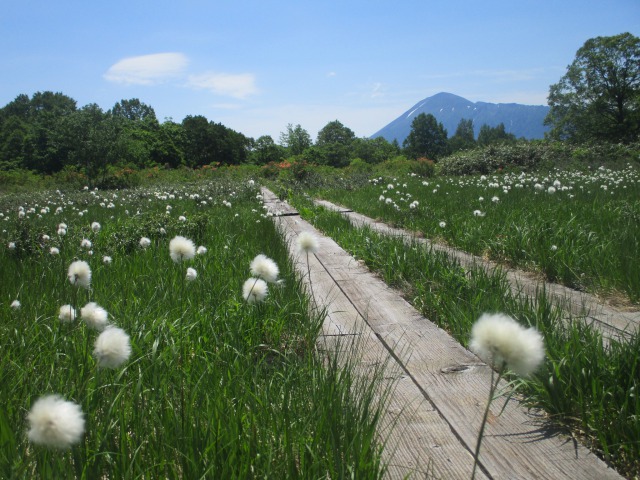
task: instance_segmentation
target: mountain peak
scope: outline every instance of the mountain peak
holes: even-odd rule
[[[417,103],[393,121],[370,137],[373,138],[382,136],[390,142],[396,139],[401,144],[411,131],[411,123],[416,116],[422,113],[433,115],[437,121],[442,123],[450,136],[454,134],[458,124],[462,118],[473,120],[476,138],[482,125],[485,124],[494,127],[503,122],[506,132],[512,133],[518,138],[523,137],[529,139],[543,138],[547,129],[543,123],[548,111],[549,107],[545,106],[532,106],[513,103],[503,104],[497,104],[485,102],[473,102],[460,96],[446,92],[440,92]]]

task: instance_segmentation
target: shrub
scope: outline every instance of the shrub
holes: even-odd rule
[[[521,141],[513,144],[498,144],[455,153],[441,160],[438,165],[440,175],[449,175],[486,174],[507,169],[516,169],[524,171],[530,171],[541,168],[564,167],[581,167],[599,165],[621,165],[630,161],[639,162],[640,147],[639,143],[627,145],[615,144],[575,145],[561,142],[531,141]]]
[[[141,180],[139,171],[126,167],[117,169],[113,167],[110,167],[107,173],[100,181],[96,182],[96,186],[101,189],[119,189],[130,188],[138,186],[141,184]]]
[[[434,162],[425,158],[420,158],[416,160],[411,160],[402,155],[394,157],[393,159],[378,164],[374,167],[374,171],[376,174],[389,175],[401,175],[414,174],[425,177],[429,177],[433,175],[435,171],[435,167]]]
[[[348,168],[352,172],[356,172],[361,173],[372,172],[372,166],[360,158],[352,159]]]

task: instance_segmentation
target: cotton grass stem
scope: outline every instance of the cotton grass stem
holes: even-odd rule
[[[317,237],[311,233],[305,231],[300,234],[297,239],[297,247],[299,252],[304,252],[306,255],[307,271],[310,289],[315,311],[319,306],[315,298],[312,282],[310,268],[309,255],[310,253],[315,254],[319,248],[319,243]]]
[[[501,369],[496,373],[495,369],[491,369],[491,378],[488,401],[487,402],[478,436],[474,453],[474,464],[471,479],[475,479],[476,472],[479,461],[479,454],[489,413],[491,404],[492,404],[498,384],[502,378],[503,373],[503,369]]]
[[[545,354],[542,336],[534,327],[526,329],[510,316],[499,314],[483,314],[473,326],[470,348],[473,351],[491,367],[491,377],[489,397],[482,421],[474,455],[474,465],[471,478],[474,479],[479,459],[479,453],[488,417],[490,407],[500,380],[507,369],[518,375],[525,377],[533,373],[544,359]]]

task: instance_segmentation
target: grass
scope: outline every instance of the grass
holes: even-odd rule
[[[351,360],[328,352],[318,356],[315,344],[322,317],[309,315],[308,302],[279,235],[255,198],[258,188],[242,183],[216,182],[117,192],[46,193],[0,197],[3,227],[0,269],[5,275],[0,286],[0,478],[345,478],[379,478],[385,470],[380,458],[383,442],[377,433],[381,399],[378,376],[359,377]],[[37,399],[53,392],[79,404],[85,415],[87,429],[80,443],[67,450],[50,450],[28,442],[26,414]],[[97,334],[80,321],[65,325],[57,317],[60,306],[69,302],[79,307],[92,300],[107,309],[111,322],[129,333],[133,352],[128,362],[116,370],[98,369],[91,353]],[[272,286],[264,304],[248,305],[241,297],[241,286],[249,276],[249,261],[263,252],[279,264],[284,286]],[[208,252],[180,265],[170,261],[168,241],[179,233],[208,248]],[[88,261],[92,270],[92,290],[76,290],[66,279],[66,268],[75,257]],[[186,284],[183,280],[187,266],[197,269],[198,279]],[[92,254],[79,246],[83,237],[92,240]],[[69,225],[65,237],[55,234],[60,221]],[[138,243],[143,235],[152,240],[145,250]],[[95,220],[103,226],[97,234],[89,228]],[[9,307],[14,298],[22,302],[19,310]],[[49,254],[51,246],[61,249],[59,255]],[[112,256],[112,264],[102,263],[105,255]],[[24,218],[18,218],[19,206],[24,207]]]
[[[631,167],[616,171],[600,169],[584,173],[576,171],[557,171],[546,174],[498,174],[490,176],[441,177],[425,180],[410,176],[399,178],[375,178],[364,188],[325,188],[316,190],[312,193],[391,224],[422,232],[426,237],[441,241],[474,254],[491,258],[500,262],[541,273],[547,279],[577,289],[604,295],[627,304],[639,304],[640,298],[640,219],[640,171]],[[548,193],[549,186],[555,188],[555,193]]]
[[[634,334],[628,341],[604,343],[600,333],[576,319],[567,319],[562,309],[552,304],[541,290],[534,300],[513,295],[505,277],[499,269],[491,273],[478,269],[465,270],[443,253],[430,250],[417,242],[407,244],[401,239],[377,234],[367,227],[355,229],[343,215],[313,206],[308,198],[298,197],[295,204],[303,216],[357,258],[362,260],[389,284],[401,290],[406,298],[428,318],[451,333],[459,341],[467,347],[472,325],[483,312],[503,312],[517,319],[526,326],[535,326],[544,336],[547,355],[546,362],[531,380],[518,380],[519,392],[527,405],[544,409],[549,419],[572,432],[622,473],[630,477],[640,474],[640,400],[637,395],[640,379],[638,367],[640,352],[640,335]]]

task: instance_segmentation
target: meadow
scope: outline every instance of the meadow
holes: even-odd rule
[[[553,170],[539,173],[517,172],[488,175],[442,176],[425,179],[414,175],[374,177],[363,187],[345,188],[344,184],[314,189],[311,193],[390,224],[423,233],[425,237],[504,264],[536,272],[548,280],[600,295],[615,303],[627,305],[640,303],[640,265],[637,260],[640,256],[640,171],[629,165],[621,169]]]
[[[532,380],[513,379],[523,400],[530,406],[544,409],[551,421],[574,434],[627,476],[633,477],[639,471],[640,405],[637,399],[639,334],[621,342],[604,340],[599,332],[581,323],[581,316],[572,317],[540,290],[536,298],[523,298],[512,293],[500,268],[488,274],[480,269],[466,270],[445,255],[406,240],[386,237],[366,227],[356,228],[343,216],[314,205],[311,198],[324,198],[393,226],[405,228],[438,243],[445,244],[494,260],[500,264],[535,272],[542,278],[593,293],[621,308],[638,308],[640,293],[640,174],[631,164],[618,168],[555,169],[524,172],[498,172],[487,175],[421,177],[411,173],[373,175],[367,180],[345,177],[308,184],[304,189],[286,191],[304,216],[399,291],[426,316],[467,346],[474,321],[484,312],[506,312],[526,326],[534,326],[543,333],[548,359]]]
[[[316,347],[324,312],[309,308],[309,296],[288,255],[286,245],[263,207],[257,181],[258,168],[243,171],[172,173],[181,177],[145,180],[146,186],[120,190],[77,188],[0,195],[0,316],[0,478],[18,478],[381,478],[384,474],[383,450],[386,431],[381,431],[380,420],[385,398],[382,369],[362,378],[348,347],[327,352]],[[269,177],[269,186],[295,204],[301,214],[403,294],[420,311],[468,347],[472,325],[484,312],[503,312],[543,333],[546,354],[544,363],[531,379],[509,377],[513,391],[527,406],[544,409],[546,418],[584,443],[628,478],[640,474],[640,402],[638,398],[640,335],[634,334],[624,341],[608,340],[551,302],[542,289],[535,299],[513,295],[502,271],[466,270],[440,252],[353,226],[339,214],[313,205],[312,197],[326,198],[378,219],[422,233],[425,237],[535,272],[551,280],[596,293],[630,308],[639,303],[640,174],[632,167],[423,178],[411,173],[377,175],[304,166]],[[39,400],[51,398],[81,414],[71,438],[59,438],[38,422]],[[255,267],[259,253],[273,260],[279,272],[267,271]],[[127,338],[128,350],[102,335],[119,329]],[[86,261],[91,280],[70,265]]]
[[[379,478],[385,469],[380,459],[382,441],[377,432],[381,398],[377,374],[365,379],[355,374],[349,359],[327,351],[319,356],[316,341],[322,322],[321,311],[310,315],[308,299],[288,257],[286,246],[262,208],[255,182],[220,179],[118,191],[76,190],[7,194],[0,196],[0,270],[4,279],[0,284],[0,478],[313,478]],[[256,268],[257,255],[263,254],[276,263],[262,263]]]

